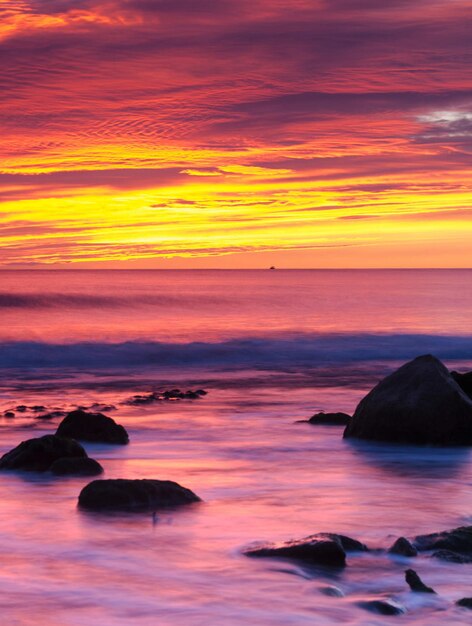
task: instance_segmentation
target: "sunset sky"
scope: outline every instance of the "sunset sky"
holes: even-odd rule
[[[472,3],[467,0],[0,0],[0,105],[1,127],[0,190],[0,267],[128,267],[132,268],[279,267],[472,267]]]

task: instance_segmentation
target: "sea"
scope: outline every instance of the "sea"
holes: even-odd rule
[[[77,270],[0,271],[0,455],[31,437],[54,433],[62,418],[41,419],[41,415],[83,407],[104,412],[129,430],[130,445],[84,444],[89,455],[103,464],[106,478],[153,478],[174,480],[198,493],[203,502],[180,509],[130,514],[94,514],[77,508],[77,496],[91,478],[59,478],[48,474],[1,472],[0,477],[0,613],[2,623],[14,626],[324,626],[332,624],[380,626],[395,621],[410,625],[470,624],[471,612],[454,605],[456,599],[472,595],[472,565],[448,563],[424,555],[411,560],[384,552],[397,539],[472,524],[472,458],[469,448],[413,447],[342,439],[342,427],[313,425],[304,421],[320,410],[352,413],[363,396],[384,376],[415,356],[432,353],[453,370],[472,371],[472,270],[209,270],[205,271]],[[345,570],[310,569],[289,561],[248,558],[242,551],[255,542],[296,539],[320,532],[343,533],[365,542],[372,551],[349,555]],[[138,405],[128,402],[134,395],[176,389],[208,391],[198,399],[162,400]],[[366,611],[363,602],[391,598],[407,611],[402,617],[387,617]],[[438,595],[411,593],[404,580],[404,571],[411,566]]]

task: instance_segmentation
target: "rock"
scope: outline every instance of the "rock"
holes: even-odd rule
[[[400,615],[406,613],[406,609],[399,604],[391,600],[374,600],[372,601],[367,601],[358,603],[359,606],[371,612],[383,615]]]
[[[344,535],[333,533],[319,533],[317,537],[328,539],[339,542],[343,548],[347,552],[365,552],[369,550],[367,546],[359,541],[350,537]]]
[[[201,396],[204,396],[208,394],[209,393],[205,390],[201,389],[197,389],[195,393],[196,393]]]
[[[465,393],[472,399],[472,372],[468,372],[463,374],[453,371],[452,370],[451,375],[456,381]]]
[[[2,456],[0,460],[0,470],[8,470],[47,471],[56,460],[66,457],[79,457],[86,458],[87,454],[81,445],[74,440],[53,435],[46,435],[42,437],[31,439],[21,442],[18,446]]]
[[[468,555],[461,554],[448,550],[440,550],[433,552],[432,557],[449,562],[461,564],[472,563],[472,554],[467,556]]]
[[[338,597],[340,598],[345,596],[344,592],[339,588],[335,586],[330,585],[325,587],[320,588],[320,592],[325,595],[327,596],[334,597]]]
[[[345,413],[340,412],[332,413],[327,413],[321,412],[312,416],[308,421],[309,423],[317,425],[321,425],[346,426],[351,418],[351,416]]]
[[[472,445],[472,400],[467,396],[442,363],[432,355],[426,355],[409,362],[381,381],[358,405],[353,416],[344,432],[344,437],[354,437],[371,440],[417,444],[452,445]]]
[[[184,392],[179,389],[173,389],[162,392],[152,392],[148,394],[136,394],[124,402],[124,404],[132,405],[136,406],[144,404],[148,404],[161,401],[172,401],[190,399],[190,400],[199,399],[208,393],[202,389],[194,391],[190,390]]]
[[[82,410],[76,410],[69,413],[60,424],[56,432],[57,435],[75,438],[80,440],[116,444],[127,444],[129,440],[128,434],[123,426],[119,425],[111,418],[99,413],[89,413]]]
[[[35,406],[31,406],[30,409],[33,412],[42,412],[46,410],[46,407],[42,405],[33,405]]]
[[[25,405],[17,405],[16,407],[16,411],[22,413],[27,411],[28,409],[29,408]]]
[[[83,488],[79,496],[79,506],[85,509],[97,511],[146,511],[189,504],[200,501],[199,497],[190,490],[174,482],[149,479],[110,479],[106,480],[95,480]]]
[[[418,552],[416,548],[409,540],[404,537],[399,537],[389,549],[389,553],[396,554],[408,557],[416,557]]]
[[[15,413],[12,411],[5,411],[4,413],[4,417],[7,418],[13,418],[15,417]]]
[[[472,556],[472,526],[465,526],[450,530],[415,537],[414,544],[419,551],[440,550],[447,550],[462,554],[468,554]]]
[[[411,569],[405,570],[405,579],[407,583],[410,587],[412,591],[424,593],[430,593],[435,594],[436,592],[431,588],[425,585],[416,572]]]
[[[247,549],[243,552],[248,556],[255,557],[268,557],[293,559],[299,561],[309,564],[343,567],[346,563],[346,552],[339,535],[329,534],[317,534],[300,539],[281,543],[270,543],[258,545]]]
[[[77,457],[67,457],[65,458],[60,458],[51,465],[49,469],[53,474],[63,476],[67,475],[84,476],[92,476],[101,474],[104,471],[102,466],[95,460],[91,458]]]
[[[457,601],[456,604],[457,605],[465,608],[472,609],[472,597],[466,597]]]

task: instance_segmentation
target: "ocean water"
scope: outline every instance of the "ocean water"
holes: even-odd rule
[[[396,619],[406,624],[470,624],[470,613],[453,605],[456,599],[471,595],[472,565],[447,564],[422,555],[413,561],[376,552],[350,556],[344,572],[308,571],[288,561],[247,559],[240,551],[254,541],[292,539],[323,531],[346,533],[376,548],[386,548],[400,535],[410,536],[472,523],[472,459],[468,449],[436,449],[343,441],[342,429],[297,423],[319,410],[353,411],[358,401],[385,374],[416,355],[432,351],[450,367],[464,371],[472,369],[472,270],[346,271],[40,271],[0,272],[0,412],[14,408],[16,418],[0,417],[0,453],[7,451],[24,439],[54,432],[61,418],[41,421],[33,410],[16,411],[16,405],[44,405],[48,410],[105,403],[117,406],[109,414],[128,429],[131,443],[123,448],[86,443],[87,452],[103,464],[106,477],[145,477],[175,480],[195,491],[204,501],[183,510],[133,515],[95,515],[77,510],[77,497],[88,478],[59,478],[28,473],[2,473],[0,477],[0,609],[3,621],[11,625],[75,626],[88,624],[153,626],[355,624],[379,626]],[[174,388],[208,390],[204,398],[133,406],[125,404],[130,395]],[[401,619],[374,615],[359,606],[361,600],[394,598],[408,610]],[[439,595],[424,597],[410,592],[404,581],[404,570],[411,565]],[[322,592],[330,584],[343,590],[343,598],[329,597]]]

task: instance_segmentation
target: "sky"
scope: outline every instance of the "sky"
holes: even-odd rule
[[[0,0],[0,268],[139,268],[378,267],[472,267],[472,2],[465,0]]]

